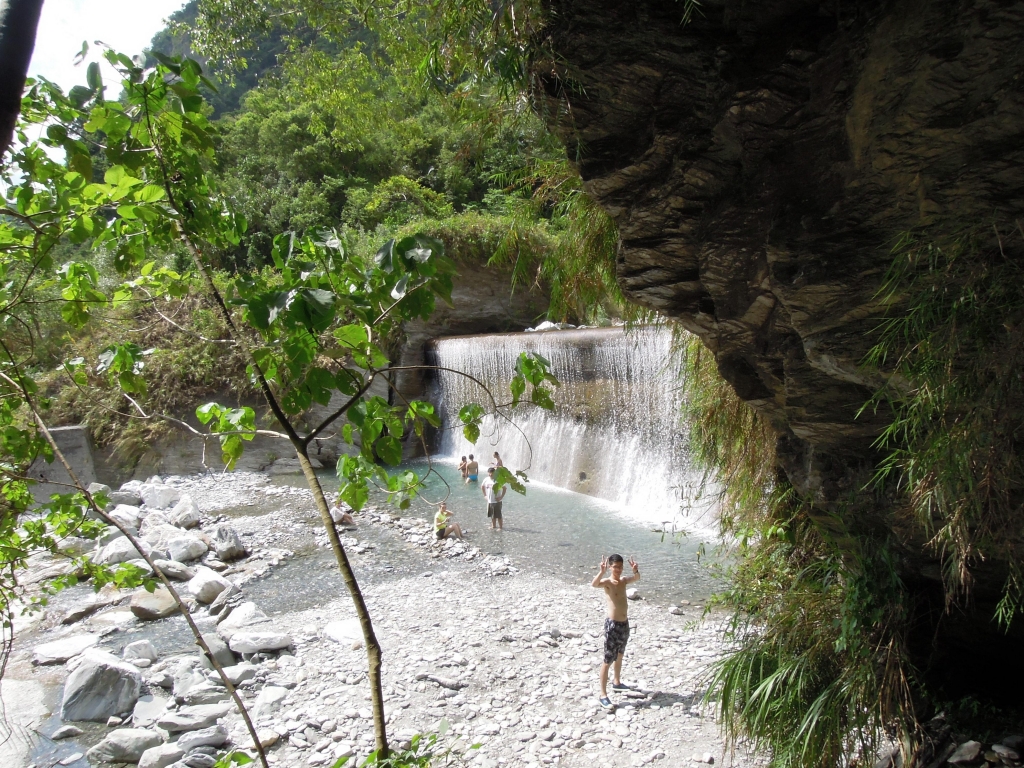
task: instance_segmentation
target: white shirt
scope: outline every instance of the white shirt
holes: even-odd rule
[[[494,491],[495,482],[493,478],[489,477],[481,483],[481,489],[485,492],[488,504],[496,503],[499,501]]]

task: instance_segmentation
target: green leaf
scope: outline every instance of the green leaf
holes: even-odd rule
[[[525,485],[506,467],[500,467],[496,470],[494,479],[496,487],[499,489],[507,484],[517,493],[525,495],[526,491]]]
[[[392,237],[377,252],[375,256],[375,262],[378,267],[384,271],[389,273],[393,271],[394,267],[393,260],[393,256],[395,241]]]
[[[531,394],[531,399],[533,403],[544,409],[549,411],[554,409],[554,403],[548,390],[541,387],[535,387]]]
[[[98,62],[92,62],[87,66],[86,76],[86,80],[89,87],[92,91],[97,92],[102,88],[102,79],[100,69]]]
[[[517,374],[513,378],[510,384],[510,388],[513,399],[513,405],[517,405],[524,392],[525,392],[526,384],[525,378],[521,375]]]
[[[145,203],[152,203],[164,199],[165,195],[164,189],[156,185],[146,185],[140,190],[135,195],[137,201]]]
[[[364,480],[342,483],[338,493],[342,500],[357,511],[361,510],[368,500],[369,496],[369,490]]]
[[[399,300],[405,296],[407,292],[409,280],[409,275],[404,275],[393,288],[391,292],[391,297],[396,300]]]
[[[400,441],[397,437],[389,436],[381,438],[376,442],[375,448],[378,455],[385,462],[393,466],[400,464],[402,459],[402,446]]]
[[[258,330],[267,330],[287,308],[289,295],[285,291],[270,291],[248,299],[247,308],[250,321]]]
[[[332,323],[335,313],[335,294],[327,290],[303,288],[295,292],[291,300],[290,311],[292,316],[312,333],[318,333],[327,329]]]

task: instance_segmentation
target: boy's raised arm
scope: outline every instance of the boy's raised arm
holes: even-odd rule
[[[626,583],[634,583],[640,581],[640,576],[639,567],[634,558],[630,557],[628,562],[632,569],[634,575],[623,580]]]
[[[594,578],[592,582],[592,587],[598,588],[602,586],[601,581],[607,567],[607,558],[603,558],[598,573]]]

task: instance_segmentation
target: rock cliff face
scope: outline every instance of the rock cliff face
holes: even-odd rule
[[[398,356],[399,368],[395,373],[395,389],[398,396],[407,399],[429,399],[429,388],[434,373],[416,367],[434,363],[429,356],[428,344],[431,340],[442,337],[522,331],[544,319],[550,300],[545,290],[523,285],[513,286],[510,270],[461,261],[452,293],[452,308],[438,300],[435,312],[428,321],[414,320],[405,326],[405,338]],[[406,444],[406,455],[410,457],[423,455],[421,443],[412,434]]]
[[[548,43],[558,55],[554,66],[538,74],[552,105],[563,104],[558,126],[579,166],[588,192],[614,217],[621,233],[618,279],[630,297],[679,320],[714,352],[721,373],[744,400],[769,417],[779,432],[779,461],[797,488],[826,506],[856,493],[875,465],[872,445],[887,415],[856,415],[880,381],[860,364],[882,311],[875,298],[897,234],[913,229],[949,232],[992,219],[1010,223],[1024,215],[1024,3],[994,0],[857,2],[704,0],[691,24],[682,25],[683,3],[675,0],[549,0]],[[964,649],[975,642],[959,636]]]

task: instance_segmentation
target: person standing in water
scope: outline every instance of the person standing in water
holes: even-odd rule
[[[612,554],[602,560],[599,571],[592,581],[592,587],[604,589],[607,605],[607,616],[604,626],[605,641],[603,662],[600,672],[600,704],[606,709],[615,709],[607,693],[607,687],[609,668],[613,666],[614,674],[612,689],[616,691],[629,690],[630,687],[621,682],[621,666],[630,631],[628,620],[628,604],[626,594],[626,585],[638,582],[640,578],[639,567],[632,557],[628,560],[632,570],[632,576],[622,578],[624,562],[620,554]],[[605,574],[610,568],[610,574],[606,579]]]
[[[493,464],[495,468],[500,468],[504,466],[503,462],[498,452],[496,450],[493,455],[494,462]]]
[[[494,489],[495,483],[495,467],[488,468],[488,476],[481,484],[481,489],[487,501],[487,515],[491,520],[491,525],[492,529],[497,528],[503,531],[502,500],[508,488],[503,486],[497,494]]]
[[[468,475],[468,464],[466,456],[462,456],[459,464],[458,468],[461,474],[462,479],[465,481]]]
[[[465,481],[468,485],[469,482],[476,482],[478,478],[479,467],[478,462],[474,459],[474,455],[470,453],[469,460],[466,466],[466,477]]]

